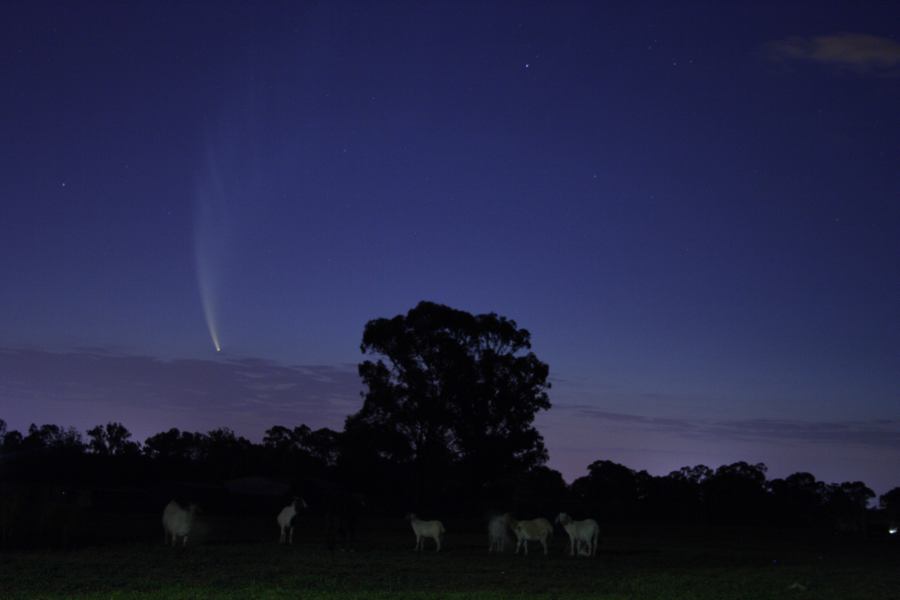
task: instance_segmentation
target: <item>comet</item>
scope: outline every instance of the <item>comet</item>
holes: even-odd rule
[[[194,183],[193,218],[194,262],[201,305],[208,334],[215,352],[222,352],[224,343],[223,316],[228,314],[223,288],[228,284],[229,264],[240,238],[236,235],[245,221],[241,217],[247,206],[258,200],[256,190],[248,187],[262,179],[255,141],[259,138],[255,120],[257,113],[252,90],[244,97],[238,97],[224,105],[218,117],[208,122]]]
[[[209,282],[202,274],[198,274],[198,281],[200,289],[201,300],[206,324],[211,340],[216,352],[221,352],[222,348],[220,343],[216,320],[216,313],[213,301],[213,295],[212,288]]]
[[[218,318],[218,303],[223,265],[227,246],[229,215],[228,200],[214,151],[208,149],[206,165],[197,181],[194,199],[194,259],[201,304],[209,336],[216,353],[223,351]]]

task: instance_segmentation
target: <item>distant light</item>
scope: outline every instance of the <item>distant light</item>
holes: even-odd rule
[[[898,528],[896,527],[892,527],[888,529],[888,533],[891,535],[896,535],[898,532]]]

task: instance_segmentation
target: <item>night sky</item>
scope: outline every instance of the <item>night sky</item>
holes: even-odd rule
[[[0,416],[14,429],[47,422],[83,429],[110,420],[123,422],[139,440],[169,427],[204,431],[224,425],[255,440],[272,424],[342,427],[344,417],[361,406],[356,366],[364,323],[404,313],[423,298],[473,312],[498,312],[531,331],[534,350],[551,367],[553,409],[538,418],[554,466],[570,480],[599,458],[662,474],[685,465],[763,461],[775,477],[805,469],[828,482],[862,479],[879,493],[900,484],[900,9],[897,3],[665,2],[327,3],[5,2],[0,11]]]

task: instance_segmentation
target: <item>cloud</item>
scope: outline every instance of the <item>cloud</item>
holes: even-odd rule
[[[765,48],[769,57],[778,61],[796,61],[813,62],[859,73],[887,76],[895,76],[900,74],[900,43],[889,38],[859,33],[838,33],[840,34],[806,37],[796,36],[766,44]]]
[[[186,359],[166,360],[154,357],[114,353],[101,349],[79,349],[69,352],[51,352],[38,349],[0,349],[0,404],[4,407],[1,417],[14,427],[25,427],[31,422],[73,425],[82,429],[110,420],[122,421],[138,438],[172,427],[205,430],[226,425],[245,435],[257,435],[272,425],[294,425],[306,423],[313,427],[327,426],[341,428],[345,416],[359,409],[361,384],[355,368],[349,365],[313,365],[293,366],[256,358],[213,360]]]
[[[744,419],[722,420],[652,417],[603,411],[586,405],[567,405],[556,408],[576,412],[579,416],[604,422],[617,427],[652,433],[670,434],[687,439],[717,441],[737,441],[770,443],[777,442],[794,442],[824,444],[849,444],[900,450],[900,419],[886,419],[863,421],[831,421],[825,422],[771,419]]]

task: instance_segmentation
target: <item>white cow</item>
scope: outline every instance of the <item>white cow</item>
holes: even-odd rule
[[[295,496],[292,500],[292,503],[284,507],[279,513],[277,517],[277,522],[280,529],[280,544],[286,543],[293,544],[294,524],[294,520],[300,509],[306,509],[307,505],[302,497]]]
[[[501,553],[505,551],[506,544],[508,536],[507,533],[511,525],[512,520],[509,513],[505,513],[491,518],[488,524],[489,544],[489,553],[496,551]]]
[[[186,509],[179,504],[174,499],[167,504],[164,510],[162,520],[164,531],[164,539],[166,544],[168,544],[170,534],[172,546],[176,545],[177,537],[181,535],[183,547],[187,544],[189,534],[193,524],[194,516],[197,511],[196,505],[192,504]]]
[[[445,529],[441,521],[433,520],[427,521],[419,520],[414,513],[410,513],[406,517],[410,522],[416,537],[416,545],[414,549],[416,552],[423,550],[425,538],[430,538],[434,540],[436,544],[436,552],[441,551],[442,540],[445,534]]]
[[[574,521],[567,513],[560,513],[557,517],[556,522],[560,523],[566,531],[570,540],[570,556],[575,556],[577,547],[577,554],[582,555],[595,556],[596,554],[599,532],[599,525],[595,520],[589,519],[578,521]],[[583,544],[587,547],[585,553],[583,550]]]
[[[552,535],[553,527],[547,519],[543,518],[537,518],[532,520],[520,521],[512,520],[511,525],[512,530],[517,539],[516,554],[518,554],[520,548],[524,548],[524,554],[528,555],[528,541],[539,541],[542,545],[544,550],[544,554],[548,555],[548,538]]]

